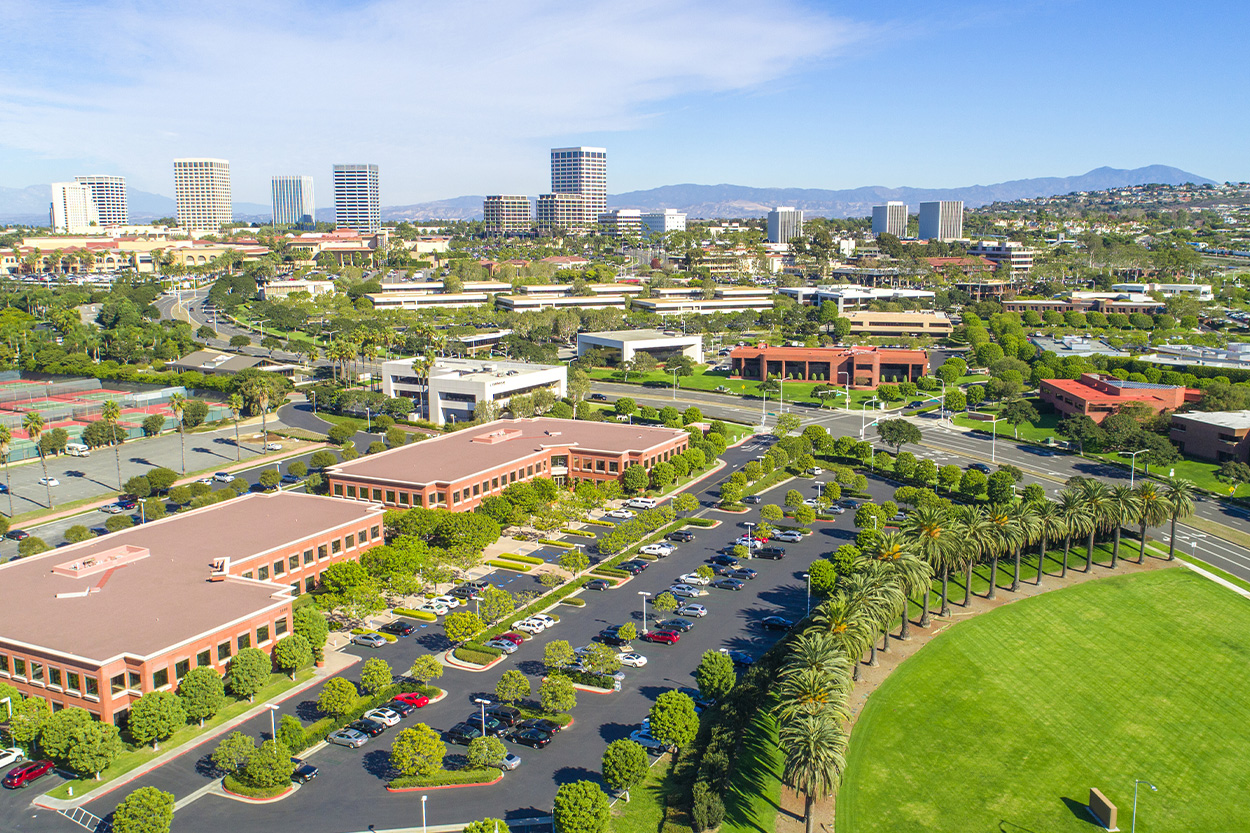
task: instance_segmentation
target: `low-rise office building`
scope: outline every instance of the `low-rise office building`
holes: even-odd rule
[[[274,278],[263,284],[259,289],[261,300],[270,301],[284,299],[295,293],[302,292],[308,293],[312,297],[334,291],[334,282],[330,280],[300,279],[286,279]]]
[[[0,681],[14,686],[25,696],[43,698],[54,710],[77,705],[104,722],[124,724],[134,700],[151,691],[172,691],[192,667],[210,667],[222,674],[237,651],[251,646],[267,651],[292,630],[292,598],[315,588],[326,566],[357,557],[383,541],[382,508],[374,503],[354,503],[291,492],[248,495],[0,566]]]
[[[502,408],[511,397],[532,393],[540,389],[550,389],[558,398],[566,395],[567,367],[516,362],[437,357],[426,378],[417,377],[412,368],[413,357],[385,362],[382,366],[383,392],[387,396],[412,398],[425,417],[439,426],[448,422],[468,422],[474,418],[474,410],[479,402],[498,403]]]
[[[1192,412],[1171,415],[1170,439],[1184,455],[1221,463],[1231,461],[1250,463],[1250,411],[1229,412]]]
[[[761,380],[770,377],[811,381],[824,381],[839,385],[849,383],[852,388],[874,389],[882,382],[914,381],[928,372],[928,353],[922,350],[865,346],[816,348],[773,346],[762,343],[754,346],[736,347],[730,353],[733,377]]]
[[[698,364],[704,361],[702,335],[650,329],[579,333],[577,337],[577,353],[579,358],[595,349],[612,351],[617,363],[630,362],[638,352],[647,352],[660,361],[679,354],[684,354]]]
[[[866,308],[874,302],[888,302],[911,301],[932,304],[936,295],[933,291],[896,287],[866,287],[854,284],[842,284],[840,285],[821,285],[814,287],[781,287],[777,289],[778,294],[788,295],[799,302],[819,306],[829,302],[835,304],[840,314],[846,311]]]
[[[277,362],[265,357],[243,355],[223,352],[207,348],[189,354],[179,359],[169,363],[168,367],[178,371],[193,371],[208,375],[232,375],[244,370],[254,369],[291,377],[297,369],[295,365]]]
[[[1215,300],[1211,284],[1142,283],[1116,283],[1110,288],[1115,292],[1142,294],[1159,293],[1165,298],[1180,295],[1191,296],[1200,301],[1210,301]]]
[[[468,512],[485,498],[500,493],[509,485],[547,476],[559,484],[572,484],[585,479],[596,483],[620,481],[626,468],[636,464],[647,470],[688,449],[690,436],[685,430],[606,422],[542,418],[501,420],[338,464],[325,473],[332,496],[350,501],[365,501],[398,508],[435,507]]]
[[[974,243],[968,250],[970,255],[987,259],[997,267],[1005,264],[1010,268],[1013,279],[1023,277],[1032,270],[1035,251],[1019,242],[1013,241],[988,241],[982,240]]]
[[[1100,423],[1108,416],[1119,411],[1122,406],[1131,403],[1144,405],[1156,413],[1175,410],[1187,402],[1196,402],[1200,397],[1200,391],[1178,386],[1125,381],[1101,374],[1085,373],[1079,380],[1057,379],[1040,380],[1038,398],[1064,416],[1081,415],[1089,416],[1095,423]]]
[[[892,337],[919,337],[942,338],[950,335],[953,329],[952,322],[946,313],[933,311],[887,312],[854,311],[846,313],[844,317],[851,323],[850,333],[854,336]]]
[[[1130,354],[1114,347],[1104,340],[1072,335],[1068,335],[1058,339],[1038,336],[1030,339],[1031,343],[1040,350],[1055,353],[1061,357],[1068,356],[1086,357],[1099,355],[1112,356],[1125,356]]]
[[[1244,370],[1250,370],[1250,343],[1230,343],[1224,348],[1217,348],[1183,344],[1177,345],[1160,345],[1155,348],[1156,353],[1140,356],[1141,360],[1176,369],[1185,369],[1191,367],[1213,367]]]

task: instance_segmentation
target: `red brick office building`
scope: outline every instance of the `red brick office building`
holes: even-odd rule
[[[1106,375],[1086,373],[1078,380],[1055,379],[1041,380],[1039,387],[1039,399],[1050,405],[1061,415],[1086,415],[1099,424],[1110,414],[1118,412],[1123,405],[1130,403],[1144,404],[1156,413],[1175,410],[1186,402],[1197,402],[1201,395],[1200,391],[1183,387],[1139,382],[1122,381]]]
[[[914,381],[928,372],[928,355],[926,350],[867,346],[815,348],[770,346],[762,343],[758,345],[733,348],[730,354],[733,375],[740,378],[760,380],[770,376],[807,381],[825,381],[838,385],[849,383],[853,388],[874,389],[882,382]]]
[[[44,698],[54,711],[68,706],[82,707],[104,722],[124,722],[132,703],[146,692],[175,689],[191,667],[208,666],[221,673],[238,650],[252,646],[267,651],[291,631],[292,597],[314,588],[321,572],[330,564],[354,558],[383,541],[382,508],[372,504],[354,504],[326,497],[279,492],[248,495],[0,566],[0,681],[14,686],[24,695]]]
[[[486,497],[499,494],[507,485],[546,476],[558,483],[619,481],[629,465],[639,465],[647,470],[688,449],[690,435],[684,430],[615,423],[541,418],[500,420],[338,464],[326,471],[330,492],[336,498],[379,503],[398,508],[426,507],[465,511],[473,509]]]

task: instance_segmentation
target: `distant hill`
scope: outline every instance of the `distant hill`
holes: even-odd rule
[[[758,188],[728,184],[714,185],[680,184],[608,196],[609,207],[654,210],[671,208],[686,212],[691,218],[761,217],[776,205],[795,206],[814,216],[859,217],[870,215],[872,206],[890,200],[904,201],[914,213],[922,200],[963,200],[969,209],[1001,201],[1066,194],[1077,191],[1097,191],[1140,184],[1212,184],[1212,180],[1169,166],[1153,165],[1135,169],[1098,168],[1079,176],[1024,179],[994,184],[942,189],[872,186],[841,190],[790,188]],[[482,195],[469,195],[428,202],[380,208],[383,220],[482,219]],[[47,224],[50,193],[47,184],[20,188],[0,188],[0,222]],[[128,189],[131,220],[142,221],[175,214],[175,201],[163,195]],[[236,221],[268,221],[272,207],[262,204],[234,203]],[[333,208],[318,208],[318,220],[333,221]]]

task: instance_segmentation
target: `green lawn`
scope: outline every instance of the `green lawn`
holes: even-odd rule
[[[1084,809],[1090,787],[1097,787],[1120,808],[1120,829],[1129,827],[1134,777],[1151,779],[1160,791],[1142,795],[1137,831],[1205,831],[1238,829],[1250,815],[1250,801],[1244,795],[1244,763],[1250,756],[1250,701],[1244,696],[1245,662],[1250,652],[1250,602],[1182,568],[1106,578],[1014,603],[949,629],[896,670],[869,700],[853,732],[836,816],[842,833],[924,831],[1033,831],[1087,833],[1094,830]]]
[[[667,796],[676,788],[674,782],[666,777],[670,769],[671,763],[666,759],[651,766],[644,782],[630,791],[630,799],[627,804],[623,799],[616,804],[609,826],[610,833],[659,833],[663,821]]]
[[[1018,439],[1044,444],[1048,438],[1054,438],[1057,443],[1064,439],[1057,434],[1055,429],[1059,418],[1058,414],[1050,413],[1041,415],[1035,423],[1021,423],[1018,427]],[[1016,438],[1017,429],[1005,420],[992,421],[976,419],[967,415],[960,415],[953,418],[954,423],[959,426],[980,429],[987,433],[993,432],[1006,438]],[[982,413],[997,414],[1000,408],[996,405],[977,409]]]
[[[758,711],[742,740],[742,745],[735,760],[735,768],[723,797],[726,810],[725,820],[719,829],[725,833],[771,833],[775,828],[776,816],[780,809],[780,792],[784,757],[777,743],[776,724],[770,715]]]

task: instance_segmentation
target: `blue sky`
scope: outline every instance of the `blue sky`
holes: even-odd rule
[[[329,204],[329,170],[335,161],[381,164],[382,202],[395,205],[467,194],[540,192],[549,188],[547,149],[555,145],[603,145],[609,150],[609,190],[613,193],[678,183],[841,188],[869,185],[940,187],[1082,173],[1092,168],[1170,164],[1219,181],[1250,179],[1247,103],[1250,68],[1244,47],[1250,4],[1044,0],[862,3],[722,0],[577,0],[441,2],[392,0],[179,3],[0,0],[6,35],[0,66],[0,185],[18,187],[90,173],[121,173],[140,189],[172,195],[172,158],[211,155],[231,160],[235,201],[267,202],[271,174],[312,174],[321,206]]]

